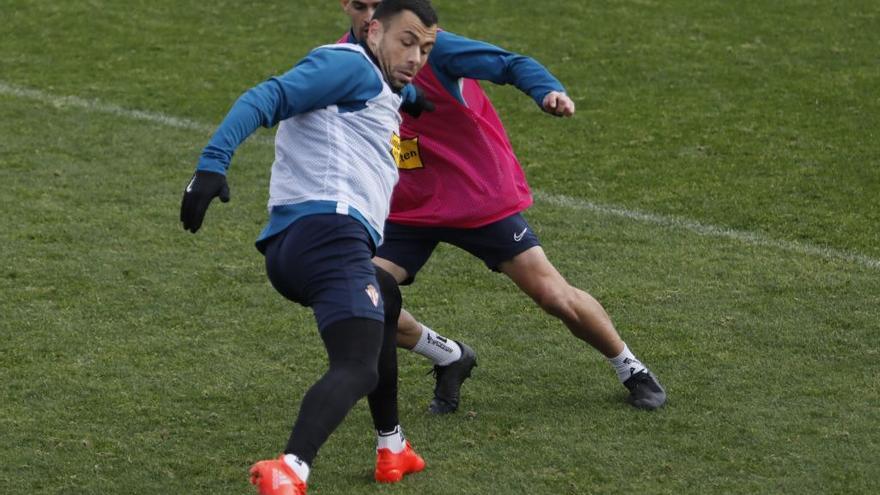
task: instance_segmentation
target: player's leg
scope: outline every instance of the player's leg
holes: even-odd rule
[[[377,366],[379,350],[383,332],[382,323],[375,320],[362,318],[352,318],[333,323],[322,330],[321,335],[328,355],[329,367],[322,377],[316,381],[303,397],[298,415],[283,453],[278,459],[257,462],[251,469],[251,483],[257,486],[260,495],[304,495],[310,471],[318,451],[359,399],[374,389],[378,379]]]
[[[372,261],[371,242],[363,226],[349,217],[338,215],[314,215],[297,221],[271,241],[265,249],[267,272],[275,289],[290,300],[312,307],[327,352],[329,364],[328,370],[308,391],[301,402],[300,410],[284,453],[279,459],[258,462],[251,470],[252,480],[262,495],[304,494],[310,467],[319,449],[359,399],[374,390],[378,381],[378,364],[384,333],[384,311]]]
[[[401,294],[397,283],[391,275],[380,267],[376,267],[376,276],[382,297],[385,319],[383,325],[383,337],[378,362],[378,372],[379,376],[377,386],[368,396],[369,405],[375,428],[379,432],[387,432],[399,427],[398,402],[398,376],[396,342],[396,328],[402,302]]]
[[[504,273],[525,293],[530,297],[546,312],[560,319],[576,337],[588,343],[604,355],[614,367],[619,379],[630,391],[628,400],[635,408],[656,409],[665,403],[666,395],[656,378],[635,356],[621,339],[606,311],[595,298],[586,292],[569,284],[550,262],[541,246],[535,246],[500,264],[499,269]]]
[[[465,344],[445,337],[418,321],[406,310],[402,308],[398,322],[397,339],[399,346],[430,359],[434,365],[435,385],[434,396],[429,406],[429,412],[436,414],[450,413],[457,410],[460,400],[460,388],[476,365],[476,356],[473,350]],[[386,222],[384,242],[377,251],[374,263],[392,275],[398,283],[406,285],[412,282],[416,274],[428,259],[438,243],[436,236],[436,229],[412,227]]]
[[[444,240],[465,250],[478,257],[491,269],[505,273],[523,291],[548,313],[557,317],[569,328],[573,335],[588,343],[607,357],[617,372],[619,378],[630,391],[629,401],[636,407],[651,409],[658,407],[665,401],[665,392],[656,380],[629,350],[618,334],[604,308],[588,293],[570,285],[547,259],[537,237],[521,214],[516,214],[477,229],[455,229]]]
[[[284,452],[295,456],[310,467],[319,449],[348,413],[357,401],[375,389],[378,379],[378,360],[384,330],[382,322],[364,318],[352,318],[330,324],[320,332],[327,352],[329,364],[327,371],[315,382],[302,399],[298,416]]]
[[[385,318],[383,340],[378,363],[378,382],[376,387],[368,396],[369,405],[377,435],[377,460],[374,476],[377,481],[389,483],[400,481],[405,474],[421,471],[425,466],[424,460],[414,451],[404,435],[398,416],[398,375],[396,351],[397,323],[401,306],[401,296],[398,285],[393,276],[377,266],[376,275],[384,304]]]
[[[569,329],[573,335],[588,343],[609,358],[619,355],[624,350],[624,344],[603,307],[589,294],[570,285],[549,261],[541,246],[535,246],[498,265],[499,269],[505,274],[526,294],[530,297],[546,312],[560,319]]]
[[[377,250],[374,263],[394,277],[398,284],[409,285],[414,281],[415,276],[432,254],[438,243],[434,237],[436,229],[407,226],[386,221],[383,243]],[[411,314],[403,309],[398,324],[398,346],[420,354],[432,360],[435,365],[443,366],[451,363],[460,357],[460,350],[453,346],[432,345],[432,343],[442,343],[445,339],[418,322]]]
[[[397,334],[397,346],[411,351],[419,342],[422,332],[422,328],[419,322],[405,309],[401,309],[398,323]],[[398,284],[408,279],[408,275],[405,269],[386,259],[376,256],[373,260],[375,265],[393,276]]]

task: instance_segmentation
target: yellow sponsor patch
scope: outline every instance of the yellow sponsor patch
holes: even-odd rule
[[[407,139],[401,139],[397,134],[393,134],[391,143],[392,145],[392,154],[399,169],[414,169],[423,168],[423,164],[420,157],[418,142],[418,137]]]

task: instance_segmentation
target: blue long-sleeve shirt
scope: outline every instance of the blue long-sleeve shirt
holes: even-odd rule
[[[321,213],[349,214],[365,225],[376,245],[380,242],[392,190],[398,176],[391,150],[393,135],[399,132],[400,117],[398,109],[403,98],[414,99],[414,89],[408,85],[399,95],[393,92],[368,52],[359,46],[332,45],[315,49],[285,74],[271,78],[244,93],[234,104],[202,152],[196,169],[226,174],[236,148],[260,126],[271,127],[280,124],[276,137],[276,155],[270,183],[269,222],[258,239],[258,243],[276,234],[303,216]]]
[[[451,94],[464,103],[457,79],[464,78],[489,81],[499,85],[511,84],[527,94],[540,106],[546,94],[552,91],[565,92],[564,87],[546,68],[531,57],[512,52],[486,42],[471,39],[442,30],[438,35],[436,44],[429,57],[428,62],[440,81]]]
[[[342,111],[356,111],[364,108],[367,101],[382,90],[382,80],[377,78],[370,61],[355,52],[322,47],[311,52],[289,71],[280,76],[273,77],[242,94],[233,105],[201,154],[197,169],[221,173],[225,173],[238,146],[259,127],[271,128],[292,116],[335,105]],[[401,93],[404,100],[412,100],[415,96],[413,86],[407,85]]]

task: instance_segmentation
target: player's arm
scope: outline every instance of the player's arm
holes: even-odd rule
[[[381,87],[381,82],[371,70],[368,62],[358,53],[347,50],[325,49],[314,50],[292,69],[283,75],[271,78],[244,93],[235,103],[201,154],[197,170],[225,173],[238,146],[259,127],[271,128],[279,122],[295,115],[342,102],[358,99],[357,91],[376,94]]]
[[[245,92],[234,104],[202,152],[195,172],[184,193],[180,217],[184,229],[195,233],[201,226],[206,210],[215,196],[225,202],[229,200],[229,191],[225,175],[236,149],[259,127],[273,127],[279,122],[298,114],[340,103],[364,101],[381,90],[382,84],[366,59],[358,53],[347,50],[316,49],[287,73],[270,79]]]
[[[554,115],[569,116],[574,113],[574,103],[565,93],[563,85],[552,75],[548,69],[530,57],[515,53],[488,43],[467,38],[442,30],[438,35],[436,44],[429,57],[429,63],[442,74],[451,79],[466,78],[490,81],[497,84],[511,84],[530,96],[542,109]]]

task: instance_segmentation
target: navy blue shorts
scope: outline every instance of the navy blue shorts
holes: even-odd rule
[[[386,221],[384,232],[384,242],[377,250],[377,256],[393,262],[407,271],[408,277],[401,285],[406,285],[412,283],[417,273],[427,261],[439,242],[447,243],[458,247],[481,259],[490,270],[499,271],[500,264],[533,247],[540,245],[539,240],[521,213],[518,213],[485,226],[471,229],[458,228],[409,226]]]
[[[350,216],[333,214],[318,214],[301,218],[267,241],[265,251],[267,273],[272,284],[278,292],[288,299],[313,309],[320,330],[338,321],[351,318],[366,318],[384,322],[384,308],[372,261],[373,243],[365,227]]]

